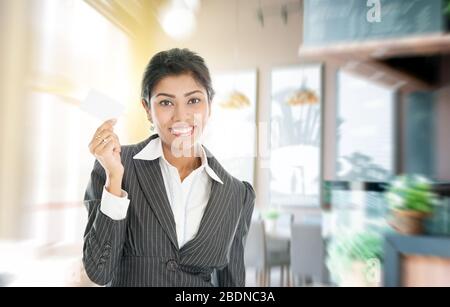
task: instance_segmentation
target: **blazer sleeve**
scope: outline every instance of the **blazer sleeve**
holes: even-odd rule
[[[244,205],[242,211],[237,229],[234,238],[230,251],[229,261],[226,267],[217,271],[217,279],[219,287],[245,287],[245,276],[244,253],[246,239],[250,225],[250,224],[255,202],[255,192],[250,183],[244,181],[245,189]]]
[[[114,220],[104,214],[100,210],[100,205],[102,194],[106,179],[104,169],[96,159],[84,197],[84,203],[88,211],[88,220],[84,235],[83,258],[83,263],[87,274],[92,281],[100,285],[106,285],[112,280],[121,256],[125,239],[126,225],[126,219],[118,220]]]

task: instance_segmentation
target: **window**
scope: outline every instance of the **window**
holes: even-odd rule
[[[337,145],[337,171],[336,176],[338,180],[359,181],[386,181],[394,174],[394,132],[393,128],[394,104],[394,91],[380,86],[375,83],[342,71],[338,75],[338,104],[336,133]]]
[[[270,126],[271,136],[270,180],[271,206],[277,206],[284,205],[319,206],[319,190],[321,178],[320,173],[321,141],[321,67],[317,65],[309,65],[307,66],[298,66],[276,69],[272,73],[272,91],[271,122]]]
[[[366,229],[373,229],[378,230],[387,226],[385,217],[387,206],[383,191],[378,188],[374,189],[367,187],[372,184],[362,182],[375,182],[372,186],[377,186],[377,182],[384,182],[389,180],[394,173],[394,91],[383,87],[371,81],[346,72],[340,71],[338,75],[338,99],[336,129],[337,150],[336,159],[336,180],[347,181],[348,189],[337,189],[333,191],[331,198],[332,209],[330,217],[331,221],[330,230],[336,238],[342,233],[362,231]]]
[[[232,175],[239,179],[254,183],[254,163],[256,155],[256,98],[257,76],[256,70],[247,70],[222,73],[216,73],[212,74],[212,81],[216,94],[212,105],[211,116],[204,137],[204,143],[217,157],[227,171]]]
[[[33,3],[36,14],[32,21],[34,25],[32,75],[30,82],[31,89],[28,101],[29,109],[29,124],[27,156],[30,163],[26,193],[30,208],[26,212],[30,212],[28,227],[30,237],[40,243],[75,244],[81,242],[86,221],[86,211],[82,204],[83,196],[94,160],[87,147],[93,133],[100,122],[80,110],[80,102],[91,88],[98,90],[109,95],[122,103],[129,100],[131,81],[129,70],[131,66],[130,41],[126,35],[91,7],[85,1],[69,0],[54,1],[45,0]],[[120,137],[123,132],[120,122],[116,130]]]

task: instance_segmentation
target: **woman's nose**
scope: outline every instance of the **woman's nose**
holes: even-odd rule
[[[188,112],[187,108],[183,105],[185,104],[176,104],[174,110],[173,117],[173,121],[186,121],[189,119],[190,115]]]

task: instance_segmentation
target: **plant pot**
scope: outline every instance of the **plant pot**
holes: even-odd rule
[[[268,233],[275,233],[276,231],[277,222],[276,219],[267,219],[264,221],[265,225],[265,231]]]
[[[389,223],[394,229],[400,233],[409,235],[413,235],[422,234],[424,229],[424,220],[430,215],[427,213],[415,211],[407,210],[392,209],[391,211],[392,215],[392,219]]]
[[[345,274],[342,274],[342,280],[340,286],[345,287],[380,287],[381,285],[382,272],[381,268],[379,264],[375,266],[369,262],[360,260],[356,260],[352,262],[350,267]]]

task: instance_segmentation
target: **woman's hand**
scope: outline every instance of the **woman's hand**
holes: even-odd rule
[[[89,145],[90,152],[95,156],[104,169],[107,177],[106,187],[109,192],[114,194],[120,197],[121,191],[121,183],[124,172],[124,168],[121,162],[121,146],[118,137],[114,132],[114,126],[118,120],[112,118],[111,120],[105,121],[96,131]]]

